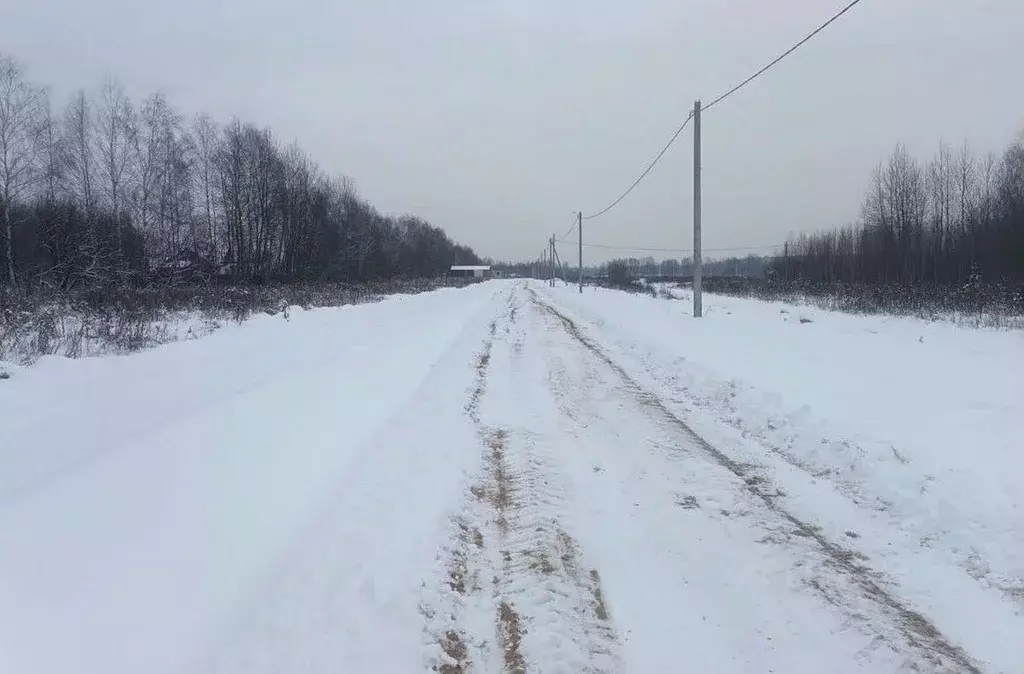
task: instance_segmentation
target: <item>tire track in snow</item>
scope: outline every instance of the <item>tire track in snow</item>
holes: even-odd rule
[[[483,449],[484,469],[477,482],[469,487],[463,511],[453,519],[452,540],[446,553],[447,576],[442,583],[442,607],[422,605],[433,647],[433,670],[450,674],[498,670],[511,674],[525,674],[532,671],[617,672],[617,639],[604,598],[598,569],[586,569],[578,543],[563,527],[565,498],[560,492],[557,466],[538,449],[528,431],[487,425],[481,420],[480,405],[486,394],[497,342],[506,347],[500,354],[513,362],[522,348],[522,334],[515,337],[511,333],[523,304],[520,293],[511,291],[505,315],[489,324],[489,337],[475,362],[478,377],[466,406],[466,413],[477,426]],[[488,626],[485,617],[489,611],[492,617]]]
[[[684,384],[685,400],[673,399],[669,402],[676,404],[691,405],[712,415],[721,423],[737,430],[747,442],[755,443],[765,451],[804,473],[813,480],[827,480],[841,494],[859,507],[883,516],[896,527],[901,527],[905,514],[894,510],[894,502],[889,498],[872,493],[862,478],[853,476],[824,459],[813,460],[799,456],[792,449],[795,439],[794,435],[781,439],[773,439],[770,434],[776,430],[776,417],[769,418],[767,430],[748,426],[740,415],[735,402],[736,383],[729,380],[726,384],[730,395],[717,397],[690,393]],[[990,561],[973,546],[953,553],[953,562],[984,590],[994,590],[1024,608],[1024,576],[992,569]],[[866,451],[854,440],[823,436],[819,440],[823,445],[842,448],[842,457],[851,457],[855,463],[864,458]],[[946,529],[930,530],[919,539],[921,547],[931,547],[931,540],[947,538],[952,531]],[[891,444],[890,449],[898,465],[897,470],[910,462]],[[927,473],[920,485],[922,495],[934,477]]]
[[[567,497],[561,468],[552,452],[545,452],[541,438],[514,425],[510,428],[482,428],[491,450],[490,461],[501,547],[502,571],[497,577],[495,592],[517,615],[522,638],[505,643],[519,644],[518,651],[529,671],[609,672],[618,670],[617,639],[600,585],[600,574],[595,568],[587,572],[581,548],[566,527]],[[524,300],[520,291],[510,296],[510,321],[506,336],[512,341],[501,352],[501,383],[514,387],[516,362],[523,347],[523,334],[511,335],[511,329]],[[515,672],[522,668],[514,653],[505,661],[506,671]]]
[[[448,543],[444,551],[443,576],[432,582],[439,597],[421,600],[420,611],[426,621],[427,659],[432,670],[444,674],[465,674],[469,672],[489,669],[488,664],[493,658],[494,633],[480,628],[481,618],[493,610],[489,603],[494,581],[490,570],[495,567],[487,542],[495,536],[490,530],[488,510],[484,502],[487,497],[486,487],[476,484],[469,488],[463,511],[452,517]],[[480,404],[487,388],[487,377],[500,316],[488,324],[488,336],[472,365],[475,371],[475,381],[463,410],[475,425],[480,426]]]
[[[524,636],[526,658],[538,671],[609,672],[617,670],[616,636],[600,585],[600,573],[595,569],[587,570],[579,544],[565,528],[566,501],[559,478],[559,470],[551,459],[538,450],[538,444],[529,433],[496,431],[492,437],[494,487],[508,498],[498,498],[501,553],[503,566],[496,583],[497,594],[516,608],[532,631]],[[513,662],[506,661],[506,671],[519,671]]]
[[[961,647],[951,642],[926,616],[905,604],[883,586],[883,576],[866,565],[862,555],[828,538],[819,528],[800,519],[778,502],[781,492],[762,477],[750,474],[750,466],[736,461],[713,446],[695,432],[656,396],[642,387],[596,343],[586,337],[572,320],[544,301],[531,289],[532,298],[537,306],[561,323],[566,332],[612,370],[632,397],[652,414],[676,428],[707,456],[741,480],[741,487],[757,498],[769,510],[791,526],[795,535],[812,542],[824,558],[826,567],[849,582],[858,593],[872,603],[895,629],[901,640],[927,662],[946,671],[954,671],[981,674],[981,669]],[[810,584],[830,603],[849,608],[842,588],[826,586],[819,580]],[[887,638],[885,634],[876,630],[879,637]]]

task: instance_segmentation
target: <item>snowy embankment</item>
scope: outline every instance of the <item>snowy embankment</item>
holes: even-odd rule
[[[176,343],[138,354],[71,360],[49,356],[0,383],[0,671],[21,674],[80,671],[110,674],[207,669],[253,671],[252,663],[231,661],[237,652],[256,659],[263,643],[279,646],[259,663],[269,671],[294,671],[341,651],[358,672],[372,662],[383,671],[408,671],[420,662],[422,619],[415,608],[423,571],[436,558],[435,534],[459,499],[460,462],[477,456],[476,438],[461,409],[474,372],[466,366],[485,337],[497,290],[485,283],[471,288],[389,298],[375,304],[257,317],[241,325],[228,326],[203,339]],[[395,633],[366,635],[362,624],[393,626]],[[236,633],[251,646],[232,649]]]
[[[77,357],[125,354],[173,342],[204,337],[225,325],[236,324],[262,314],[287,316],[303,309],[343,306],[378,301],[392,294],[412,294],[440,288],[445,281],[437,279],[394,279],[353,285],[337,282],[243,286],[215,284],[106,289],[101,292],[87,289],[64,293],[0,294],[0,372],[31,363],[46,355]]]
[[[785,502],[829,533],[847,540],[899,586],[899,594],[935,618],[941,627],[974,652],[998,654],[991,662],[1023,662],[1021,619],[1024,608],[1024,384],[1024,332],[961,329],[949,324],[902,318],[853,316],[810,308],[705,295],[705,318],[692,319],[689,302],[590,288],[581,296],[572,287],[538,287],[554,304],[576,318],[634,377],[680,410],[697,431],[738,460],[755,464],[785,492]]]

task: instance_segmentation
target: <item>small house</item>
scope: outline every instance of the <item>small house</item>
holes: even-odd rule
[[[491,269],[489,265],[452,265],[450,269],[449,276],[459,278],[489,278],[491,275]]]

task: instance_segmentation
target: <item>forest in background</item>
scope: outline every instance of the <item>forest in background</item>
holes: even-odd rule
[[[813,283],[922,284],[950,286],[968,283],[1024,283],[1024,143],[1014,143],[1000,156],[990,154],[978,159],[965,144],[958,152],[942,142],[934,157],[924,163],[916,159],[902,146],[897,146],[889,158],[877,167],[865,195],[860,223],[828,231],[792,238],[769,266],[770,273],[785,281],[801,280]]]
[[[382,214],[358,195],[350,178],[328,176],[298,144],[283,143],[268,129],[234,119],[222,125],[202,114],[187,118],[158,92],[135,104],[116,81],[108,79],[93,91],[79,90],[61,109],[55,109],[47,90],[29,81],[21,63],[0,53],[0,287],[61,292],[87,288],[132,288],[223,279],[232,283],[315,281],[365,282],[384,279],[438,277],[453,263],[472,264],[479,261],[472,249],[456,244],[439,228],[413,216],[392,217]]]

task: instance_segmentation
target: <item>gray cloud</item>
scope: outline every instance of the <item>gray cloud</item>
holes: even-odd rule
[[[539,252],[548,233],[565,231],[575,210],[597,211],[627,187],[687,113],[696,97],[711,98],[740,80],[839,8],[833,0],[697,0],[668,2],[436,0],[290,0],[179,0],[175,3],[122,0],[1,0],[0,48],[24,60],[34,81],[52,86],[58,105],[77,86],[95,87],[107,72],[118,77],[136,99],[160,88],[184,112],[207,111],[223,120],[233,115],[271,127],[285,140],[297,139],[328,171],[352,176],[363,194],[385,211],[422,214],[486,256],[523,259]],[[1020,88],[1019,41],[1024,31],[1024,5],[1017,0],[867,0],[774,70],[704,117],[705,245],[711,248],[777,243],[793,232],[854,221],[872,168],[900,141],[924,158],[944,139],[957,145],[967,139],[977,152],[1000,151],[1024,126],[1024,89]],[[610,215],[587,224],[588,239],[600,243],[688,248],[691,237],[691,137],[688,132],[647,181]]]

